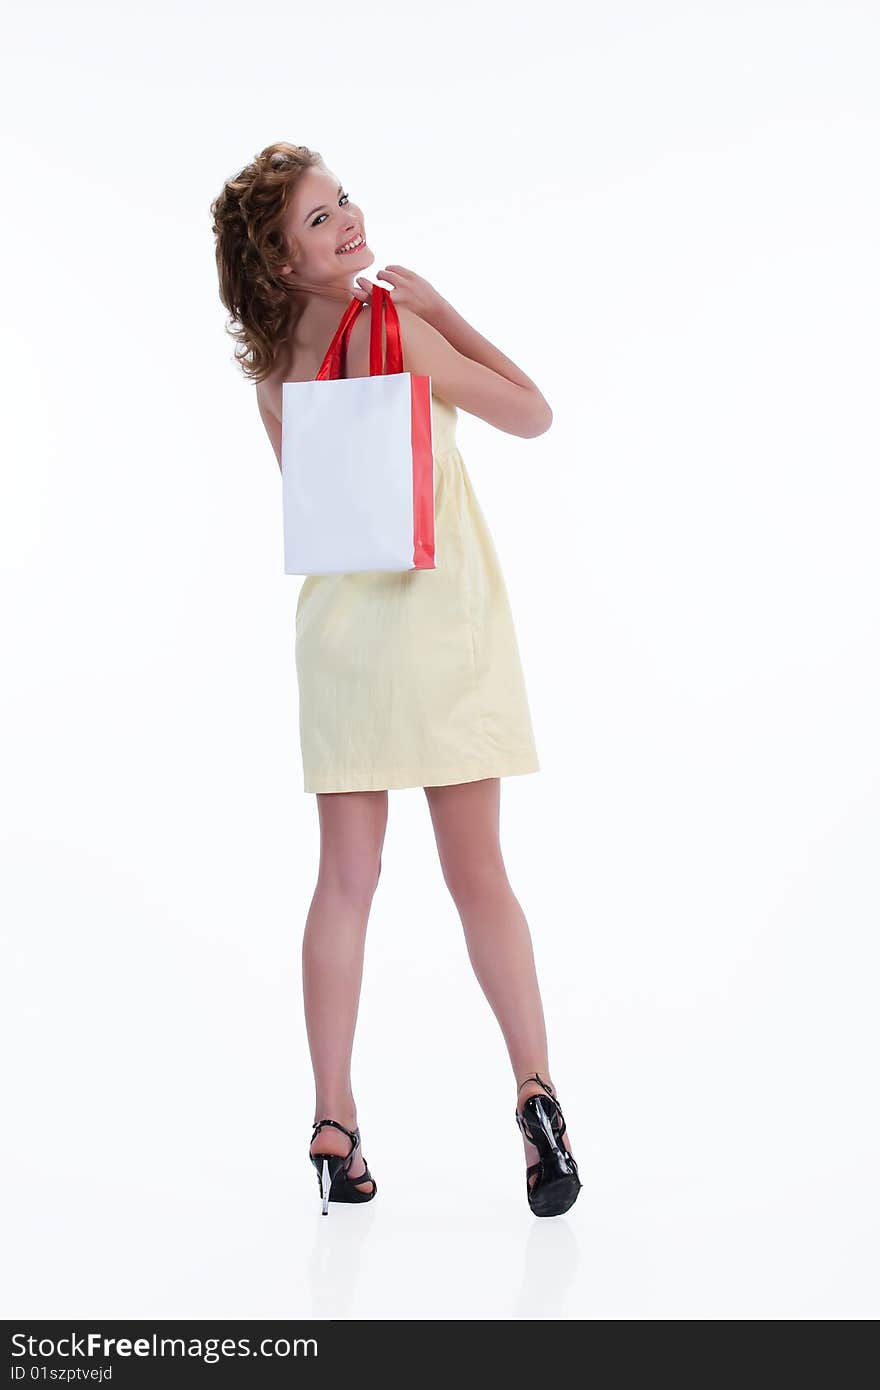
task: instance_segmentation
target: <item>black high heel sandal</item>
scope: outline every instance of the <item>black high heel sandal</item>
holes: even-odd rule
[[[309,1152],[309,1157],[317,1172],[319,1189],[322,1199],[322,1214],[328,1214],[329,1201],[356,1203],[370,1201],[377,1193],[377,1184],[365,1163],[364,1172],[352,1178],[349,1174],[355,1152],[360,1144],[359,1126],[353,1132],[332,1119],[323,1119],[314,1123],[310,1146],[323,1126],[329,1125],[338,1129],[349,1137],[352,1147],[346,1156],[331,1153]],[[372,1182],[372,1192],[360,1191],[358,1184]]]
[[[529,1081],[537,1081],[547,1094],[530,1096],[515,1114],[517,1125],[524,1137],[538,1149],[540,1157],[537,1162],[527,1167],[526,1176],[528,1202],[533,1213],[538,1216],[551,1216],[564,1213],[572,1206],[581,1187],[576,1160],[560,1141],[567,1127],[561,1108],[549,1085],[536,1072],[521,1083],[519,1089]],[[533,1174],[538,1174],[533,1185],[529,1181]]]

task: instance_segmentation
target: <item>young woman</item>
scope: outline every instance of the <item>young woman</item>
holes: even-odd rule
[[[361,987],[366,927],[381,866],[390,788],[424,787],[443,874],[462,922],[472,967],[503,1032],[517,1087],[515,1117],[525,1145],[527,1202],[538,1216],[557,1215],[572,1206],[581,1185],[549,1069],[545,1026],[529,928],[508,880],[499,841],[500,777],[539,771],[517,641],[499,560],[455,439],[458,407],[510,434],[529,439],[549,429],[553,413],[536,385],[417,274],[394,264],[377,273],[388,284],[400,323],[405,370],[432,378],[437,569],[306,576],[296,610],[296,652],[304,791],[317,794],[321,858],[303,940],[303,999],[316,1088],[315,1121],[309,1155],[317,1171],[325,1215],[330,1201],[365,1202],[378,1192],[363,1155],[349,1068]],[[282,382],[314,379],[352,295],[369,303],[371,284],[360,272],[373,263],[364,216],[317,152],[283,142],[269,147],[226,184],[211,206],[221,300],[232,316],[229,331],[245,350],[236,356],[254,383],[260,414],[281,468]],[[369,376],[369,313],[355,320],[346,355],[346,376]]]

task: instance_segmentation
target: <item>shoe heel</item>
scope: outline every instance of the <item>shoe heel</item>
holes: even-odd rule
[[[533,1096],[523,1109],[532,1123],[532,1130],[537,1124],[546,1142],[546,1150],[543,1144],[536,1145],[545,1158],[551,1159],[562,1175],[573,1174],[570,1154],[560,1142],[554,1130],[552,1121],[555,1111],[550,1111],[543,1097]],[[534,1114],[529,1114],[529,1109],[533,1109]],[[534,1100],[534,1106],[529,1105]]]
[[[562,1214],[569,1209],[576,1199],[582,1185],[575,1158],[561,1142],[567,1126],[557,1099],[548,1089],[545,1082],[537,1075],[533,1078],[545,1089],[546,1095],[534,1094],[528,1097],[515,1117],[521,1133],[538,1150],[539,1160],[527,1169],[527,1197],[530,1208],[537,1216],[550,1216]],[[534,1175],[534,1184],[529,1183]]]
[[[360,1129],[349,1130],[333,1119],[326,1118],[314,1123],[312,1138],[312,1143],[323,1126],[331,1126],[339,1130],[349,1138],[351,1146],[348,1155],[309,1151],[309,1158],[316,1170],[322,1203],[322,1214],[327,1216],[330,1200],[351,1203],[371,1201],[377,1193],[377,1185],[364,1160],[364,1172],[352,1177],[350,1172],[355,1152],[360,1145]],[[363,1187],[367,1182],[372,1186],[370,1191],[363,1191]]]
[[[337,1174],[342,1169],[344,1162],[344,1157],[334,1154],[317,1153],[308,1155],[317,1172],[320,1193],[322,1201],[322,1214],[327,1216],[329,1206],[331,1189]]]

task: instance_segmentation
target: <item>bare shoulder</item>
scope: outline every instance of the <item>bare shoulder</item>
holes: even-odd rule
[[[283,413],[283,386],[285,381],[305,381],[316,378],[328,346],[327,342],[302,342],[295,352],[292,345],[286,345],[279,355],[278,364],[266,378],[254,384],[259,413],[280,468],[281,464],[281,437]],[[355,321],[350,336],[346,361],[346,376],[369,376],[369,315],[361,315]]]
[[[423,363],[437,360],[438,354],[442,353],[442,344],[449,345],[439,332],[409,308],[402,306],[395,306],[400,326],[401,339],[406,360],[405,365],[407,370],[420,371]],[[411,358],[414,366],[408,366]]]

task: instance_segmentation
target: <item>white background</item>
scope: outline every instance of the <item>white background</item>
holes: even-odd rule
[[[877,1317],[877,1279],[878,699],[878,11],[872,3],[653,3],[301,6],[252,3],[33,6],[7,20],[0,129],[3,175],[2,807],[5,988],[4,1317],[648,1319]],[[502,851],[535,940],[556,1081],[586,1186],[566,1217],[538,1221],[528,1212],[512,1075],[498,1027],[472,974],[419,789],[392,792],[382,875],[371,920],[353,1076],[365,1154],[381,1188],[375,1202],[322,1215],[308,1149],[314,1093],[302,1018],[299,944],[318,862],[316,799],[302,791],[293,642],[298,580],[282,574],[279,473],[218,301],[209,205],[225,180],[275,139],[316,147],[364,211],[376,270],[393,261],[419,272],[540,385],[555,411],[550,432],[522,441],[461,412],[458,440],[501,559],[515,615],[542,771],[502,782]]]

